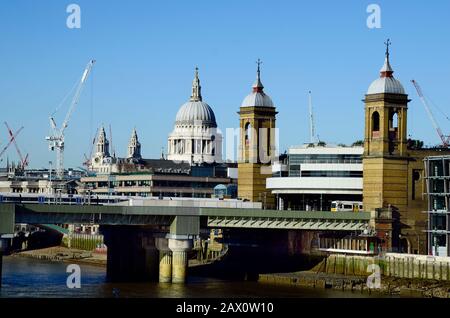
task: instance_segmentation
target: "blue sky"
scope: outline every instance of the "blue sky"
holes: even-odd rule
[[[7,121],[14,128],[25,127],[18,139],[22,151],[30,153],[30,165],[37,168],[48,166],[48,160],[55,160],[44,139],[49,132],[48,117],[72,87],[90,58],[96,58],[93,75],[86,86],[66,133],[66,166],[81,166],[83,154],[89,152],[90,136],[101,123],[112,126],[113,143],[118,155],[125,155],[127,143],[133,127],[137,128],[145,158],[158,157],[172,129],[177,110],[189,97],[195,65],[199,67],[204,100],[214,109],[221,130],[238,125],[238,109],[243,98],[249,93],[254,80],[257,57],[262,59],[262,81],[277,107],[281,149],[309,141],[307,92],[312,90],[317,132],[321,139],[331,143],[349,143],[363,138],[364,112],[363,97],[370,83],[377,78],[384,59],[384,40],[389,37],[392,41],[391,62],[397,78],[401,80],[411,98],[408,126],[409,134],[430,144],[437,144],[439,140],[410,82],[413,77],[418,81],[427,95],[442,109],[450,114],[450,45],[448,39],[450,28],[450,1],[258,1],[251,0],[207,1],[104,1],[98,0],[44,1],[2,0],[0,4],[0,121]],[[66,6],[76,2],[81,8],[81,29],[67,29],[66,24]],[[381,6],[382,29],[368,29],[366,6],[375,2]],[[449,122],[434,109],[444,132],[450,132]],[[1,122],[0,133],[1,148],[7,141],[6,130]],[[57,113],[56,120],[61,124],[68,106]],[[17,159],[14,149],[10,148],[8,155],[10,159]]]

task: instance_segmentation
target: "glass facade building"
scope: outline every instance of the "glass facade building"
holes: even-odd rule
[[[428,201],[428,248],[429,254],[436,256],[450,256],[450,216],[449,218],[450,209],[449,205],[450,199],[450,156],[433,156],[424,159],[426,176],[426,185]]]

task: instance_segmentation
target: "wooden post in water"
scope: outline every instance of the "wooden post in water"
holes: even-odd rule
[[[0,289],[2,285],[2,277],[3,255],[6,251],[8,247],[8,240],[6,239],[2,239],[0,235]]]
[[[0,289],[2,286],[2,267],[3,257],[3,253],[0,249]]]

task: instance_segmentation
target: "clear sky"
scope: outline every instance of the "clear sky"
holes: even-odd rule
[[[281,151],[292,145],[309,141],[308,114],[308,91],[312,90],[317,133],[322,140],[331,143],[349,143],[363,138],[364,110],[363,97],[371,82],[377,78],[384,59],[384,40],[391,38],[391,63],[395,71],[394,76],[401,80],[412,100],[409,110],[408,132],[414,138],[424,140],[426,144],[437,144],[439,140],[410,82],[414,78],[420,83],[426,94],[443,110],[450,114],[450,1],[406,1],[270,1],[256,0],[198,1],[123,1],[79,0],[67,1],[1,0],[0,7],[0,148],[7,142],[7,133],[3,126],[5,120],[15,129],[25,127],[18,139],[22,151],[30,154],[31,168],[47,167],[49,160],[55,161],[55,155],[49,151],[44,137],[49,133],[49,117],[80,76],[89,59],[95,58],[97,63],[66,131],[66,166],[80,167],[84,154],[89,152],[90,136],[100,124],[112,125],[113,143],[118,156],[124,156],[133,126],[137,129],[142,145],[144,158],[160,157],[161,147],[167,147],[167,136],[172,130],[177,109],[189,98],[195,65],[199,67],[204,100],[214,109],[220,129],[238,126],[238,110],[242,100],[250,92],[255,76],[257,57],[263,60],[261,75],[266,91],[272,98],[278,110],[277,125],[280,129]],[[68,29],[66,8],[71,3],[77,3],[81,9],[81,29]],[[367,5],[375,3],[381,6],[381,29],[367,28]],[[445,133],[450,132],[449,121],[433,110]],[[67,105],[55,115],[60,125],[67,110]],[[8,152],[9,159],[18,160],[13,147]]]

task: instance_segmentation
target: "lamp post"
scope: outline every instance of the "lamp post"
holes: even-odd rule
[[[435,252],[434,256],[438,256],[438,250],[437,237],[435,234],[433,237],[433,240]]]
[[[51,195],[52,192],[52,161],[49,161],[49,191]]]
[[[385,232],[385,246],[386,252],[389,252],[389,233],[387,232]]]
[[[417,254],[420,254],[420,236],[421,235],[417,234]]]

